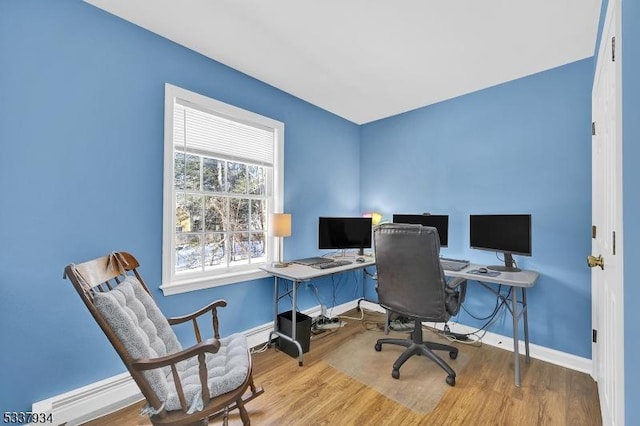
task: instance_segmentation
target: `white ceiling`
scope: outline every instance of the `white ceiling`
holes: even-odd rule
[[[601,0],[322,0],[84,0],[89,3],[213,59],[356,123],[361,124],[421,107],[592,56],[595,49]]]

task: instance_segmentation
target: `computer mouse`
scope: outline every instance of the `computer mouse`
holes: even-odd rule
[[[487,273],[488,271],[488,269],[484,267],[482,267],[478,269],[478,272],[481,273]]]
[[[356,257],[356,262],[362,263],[366,261],[365,260],[363,257],[358,257],[357,259]]]

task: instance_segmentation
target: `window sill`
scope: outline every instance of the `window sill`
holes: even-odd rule
[[[217,277],[201,277],[177,281],[170,284],[159,286],[165,296],[168,296],[193,291],[221,286],[241,282],[269,277],[270,275],[263,271],[258,269],[251,269],[227,274]]]

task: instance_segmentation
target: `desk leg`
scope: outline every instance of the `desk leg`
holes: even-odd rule
[[[519,333],[518,326],[519,314],[518,316],[517,288],[512,286],[512,308],[513,330],[514,352],[514,361],[515,383],[515,387],[520,387],[521,383],[520,376],[519,353],[519,339],[518,335]]]
[[[298,282],[294,281],[292,283],[293,287],[292,292],[292,325],[291,336],[294,343],[296,343],[297,349],[298,347],[299,357],[298,355],[299,366],[303,366],[303,352],[301,346],[297,340],[296,332],[297,326],[297,294]]]
[[[278,277],[274,277],[274,322],[273,329],[269,335],[269,342],[271,342],[272,336],[275,335],[280,339],[288,340],[294,344],[298,351],[298,358],[299,366],[303,366],[303,350],[301,344],[296,339],[296,327],[297,293],[297,289],[299,282],[293,281],[292,300],[292,325],[291,336],[286,335],[280,331],[278,326],[279,296],[279,281]]]
[[[526,363],[530,363],[529,341],[528,324],[528,318],[527,314],[528,312],[528,308],[526,294],[526,288],[522,287],[522,307],[524,326],[525,351],[526,355],[525,359]]]
[[[279,335],[278,320],[278,311],[279,291],[278,293],[279,288],[278,277],[274,277],[274,314],[273,329],[269,334],[268,343],[271,348],[272,340],[273,335]]]
[[[362,296],[357,302],[357,310],[359,313],[361,309],[360,305],[362,301],[369,301],[366,297],[366,278],[367,274],[365,268],[362,268]]]
[[[279,302],[279,279],[278,277],[274,277],[274,311],[274,321],[273,330],[277,332],[278,330],[279,332],[278,321],[278,314],[279,308],[278,310]]]
[[[300,283],[299,281],[293,281],[292,302],[292,339],[298,350],[298,362],[299,366],[303,366],[303,350],[301,345],[297,339],[296,333],[297,325],[297,321],[296,317],[297,313],[297,290]]]

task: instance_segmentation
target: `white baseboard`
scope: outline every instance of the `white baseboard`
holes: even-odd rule
[[[530,357],[563,367],[591,375],[592,373],[592,360],[552,349],[529,343]],[[488,332],[482,337],[482,343],[513,352],[514,345],[513,338]],[[477,329],[460,324],[450,325],[449,323],[450,331],[463,334],[475,332]],[[520,355],[525,355],[525,344],[523,340],[519,340],[519,351]],[[444,328],[444,324],[439,324],[429,323],[428,326],[437,328],[441,330]]]
[[[77,425],[119,410],[143,399],[142,395],[129,373],[126,372],[56,396],[32,404],[32,412],[51,414],[55,424]],[[567,368],[586,373],[591,375],[592,369],[592,360],[584,358],[536,345],[530,343],[530,353],[531,357]],[[273,322],[269,322],[244,332],[250,347],[256,347],[266,343],[273,328]],[[483,343],[513,352],[513,338],[499,335],[488,332],[483,338]],[[331,315],[339,315],[356,307],[359,303],[355,300],[335,307],[331,311]],[[360,304],[362,308],[381,312],[385,312],[383,308],[376,304],[363,300]],[[452,331],[459,333],[469,333],[476,330],[458,323],[450,327]],[[312,317],[321,313],[320,305],[302,312]],[[443,329],[443,324],[426,324],[433,327]],[[520,341],[520,353],[524,354],[524,342]]]
[[[74,426],[101,417],[119,410],[144,399],[138,387],[128,372],[125,372],[117,375],[88,385],[32,404],[32,412],[47,414],[52,414],[53,423],[58,425],[63,424]],[[273,322],[269,322],[262,325],[243,332],[247,337],[249,347],[255,347],[265,343],[269,338],[269,334],[273,327]],[[344,312],[357,305],[354,302],[334,308],[334,312]],[[320,305],[302,312],[313,317],[321,312]]]
[[[529,343],[530,357],[566,368],[592,375],[592,360],[552,349]],[[513,352],[513,338],[488,332],[482,337],[482,343]],[[450,331],[463,334],[476,332],[475,328],[456,323],[457,324],[449,324]],[[384,313],[386,311],[382,307],[374,303],[366,302],[360,303],[364,308]],[[445,325],[442,323],[425,323],[426,326],[443,330]],[[525,346],[524,341],[519,340],[519,352],[521,355],[525,353]]]
[[[58,425],[63,424],[70,426],[78,425],[88,421],[105,415],[130,405],[143,399],[141,392],[129,373],[125,372],[117,375],[59,395],[32,404],[32,412],[37,413],[51,414],[54,424]]]

